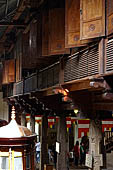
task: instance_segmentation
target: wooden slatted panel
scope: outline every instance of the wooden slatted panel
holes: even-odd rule
[[[33,75],[31,76],[25,80],[24,87],[24,93],[29,93],[27,92],[35,91],[37,88],[37,75]]]
[[[33,82],[29,81],[29,79],[26,79],[24,83],[24,93],[29,93],[31,91],[32,83]]]
[[[8,97],[14,96],[13,95],[13,83],[9,84],[8,85]]]
[[[87,59],[88,51],[86,51],[79,54],[78,68],[78,73],[77,78],[79,79],[85,77],[87,77],[88,71],[88,60]]]
[[[42,89],[42,82],[43,84],[42,79],[42,72],[39,72],[38,77],[38,89]]]
[[[64,70],[64,82],[67,82],[71,80],[71,61],[72,60],[68,59],[65,61]]]
[[[47,70],[46,70],[42,72],[42,87],[40,88],[47,88]]]
[[[60,68],[59,64],[56,64],[53,68],[53,73],[54,83],[53,84],[55,85],[59,83],[59,68],[60,70],[59,66]]]
[[[71,63],[71,80],[76,80],[78,77],[78,68],[79,64],[78,66],[79,62],[79,55],[77,53],[73,58],[72,56]]]
[[[64,76],[64,80],[65,82],[78,79],[82,78],[87,76],[87,69],[88,71],[87,66],[88,68],[87,63],[87,51],[85,52],[80,54],[76,54],[75,56],[68,59],[65,63]]]
[[[113,39],[112,39],[107,42],[106,51],[106,70],[107,72],[112,71],[113,71]]]
[[[53,68],[51,68],[47,70],[47,86],[49,87],[53,86]]]
[[[36,74],[32,76],[32,91],[35,91],[37,88],[37,74]]]
[[[13,90],[13,96],[16,95],[24,94],[23,93],[23,81],[19,81],[21,82],[14,83]]]
[[[88,76],[98,74],[99,72],[99,56],[98,45],[94,47],[90,49],[89,48],[88,55]]]
[[[66,59],[64,69],[64,82],[66,82],[74,80],[79,79],[92,75],[98,74],[99,70],[98,71],[99,63],[99,57],[98,46],[95,46],[87,50],[85,50],[81,52],[77,53],[73,56]]]

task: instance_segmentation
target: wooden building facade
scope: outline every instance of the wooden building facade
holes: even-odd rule
[[[3,91],[3,98],[6,99],[9,105],[15,105],[20,115],[21,119],[23,115],[28,113],[33,117],[36,115],[42,115],[42,127],[46,127],[41,129],[41,141],[43,149],[41,155],[41,170],[45,169],[43,165],[48,163],[47,158],[47,139],[47,116],[60,116],[60,121],[58,125],[57,140],[63,144],[60,155],[58,155],[58,160],[57,164],[58,170],[66,170],[66,152],[68,152],[66,128],[66,116],[70,115],[75,117],[74,110],[77,108],[81,114],[90,119],[89,139],[90,145],[89,153],[91,154],[96,161],[97,157],[104,151],[100,148],[100,143],[103,144],[101,120],[112,118],[113,104],[113,58],[112,60],[113,52],[113,2],[109,0],[51,0],[28,0],[30,1],[21,0],[15,14],[9,23],[0,22],[0,27],[7,26],[5,32],[0,39],[0,42],[4,43],[4,48],[0,47],[1,55],[1,67],[0,69],[2,74],[1,79],[1,91]],[[93,170],[100,170],[100,162],[93,165]],[[46,157],[44,154],[45,151]]]

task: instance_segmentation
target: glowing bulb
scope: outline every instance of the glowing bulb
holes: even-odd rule
[[[69,93],[69,90],[67,89],[64,90]]]
[[[74,113],[77,114],[78,113],[78,109],[74,109]]]

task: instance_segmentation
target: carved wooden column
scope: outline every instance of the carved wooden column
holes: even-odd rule
[[[100,153],[101,155],[101,151],[102,135],[102,127],[101,120],[92,119],[90,120],[89,133],[89,151],[91,155],[92,153],[93,159],[93,170],[100,170],[101,162],[100,160],[99,162],[99,158],[101,157]]]
[[[61,114],[60,119],[58,124],[57,139],[59,143],[60,141],[61,145],[61,150],[60,154],[57,155],[57,169],[60,170],[67,170],[67,146],[68,140],[66,126],[66,118],[64,114],[62,112],[62,116]]]
[[[44,170],[44,164],[48,164],[49,163],[48,148],[47,132],[48,128],[48,120],[46,115],[43,115],[42,119],[41,134],[41,138],[40,143],[41,141],[41,146],[40,161],[40,170]]]

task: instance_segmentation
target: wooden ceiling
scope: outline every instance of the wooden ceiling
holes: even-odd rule
[[[1,9],[0,10],[0,17],[1,15],[0,22],[0,54],[4,53],[4,49],[6,51],[10,51],[10,50],[14,44],[13,43],[8,41],[8,36],[10,36],[10,33],[14,32],[16,35],[19,31],[19,30],[23,29],[27,30],[29,26],[31,20],[32,20],[34,13],[35,12],[33,12],[36,1],[32,0],[11,0],[2,0],[4,1],[0,1],[0,7],[5,11],[5,15],[2,16],[1,13],[2,13]],[[38,5],[42,5],[40,4],[44,2],[44,0],[40,0],[38,4],[38,0],[37,3]],[[10,11],[11,15],[9,20],[9,15],[7,11],[9,10],[10,7]],[[16,6],[14,7],[14,2]],[[8,5],[9,3],[9,7]],[[36,9],[35,10],[36,12]]]

